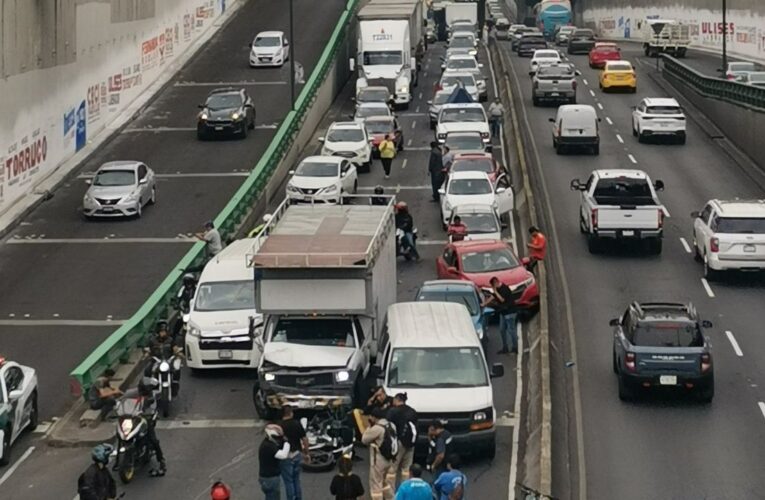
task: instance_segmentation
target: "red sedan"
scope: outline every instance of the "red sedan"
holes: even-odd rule
[[[605,43],[601,42],[596,44],[589,52],[589,64],[591,68],[604,68],[606,61],[617,61],[622,59],[620,50],[615,43]]]
[[[450,172],[471,171],[478,171],[486,173],[493,185],[501,175],[508,175],[506,169],[494,159],[491,153],[463,153],[461,154],[456,154],[450,168]]]
[[[365,119],[364,123],[368,134],[372,141],[372,152],[375,157],[379,156],[379,145],[387,133],[391,136],[396,147],[397,151],[403,151],[404,147],[404,139],[402,130],[397,119],[391,116],[373,116]]]
[[[519,259],[512,248],[508,243],[498,240],[474,240],[453,242],[446,245],[442,254],[436,261],[438,279],[461,279],[470,281],[480,288],[490,288],[490,279],[495,276],[514,291],[523,290],[521,297],[515,304],[527,309],[535,308],[539,303],[539,293],[534,275],[524,267],[528,259]]]

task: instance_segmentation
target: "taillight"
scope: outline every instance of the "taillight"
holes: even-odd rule
[[[598,209],[596,208],[592,208],[591,211],[591,225],[593,229],[596,229],[598,224]]]
[[[715,253],[719,252],[719,239],[716,237],[714,237],[710,239],[710,251],[714,253]]]
[[[625,366],[629,372],[635,372],[636,370],[636,360],[635,353],[629,352],[627,352],[625,356]]]
[[[702,373],[710,370],[712,365],[712,362],[710,354],[706,353],[705,353],[701,355],[701,369]]]
[[[729,75],[726,75],[727,80],[735,80],[735,76],[731,74],[727,74]]]
[[[663,228],[664,217],[664,213],[663,210],[658,210],[658,228]]]

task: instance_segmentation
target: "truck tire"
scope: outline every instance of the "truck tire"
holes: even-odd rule
[[[598,156],[599,154],[599,144],[597,144],[592,147],[592,151],[593,155]]]
[[[601,243],[598,237],[595,235],[589,234],[587,240],[589,253],[596,254],[600,253],[601,247]]]
[[[704,271],[704,278],[709,282],[716,281],[719,277],[719,272],[711,268],[708,263],[708,259],[705,254],[703,259]]]
[[[660,255],[662,251],[663,243],[663,238],[657,238],[649,240],[648,244],[649,252],[654,255]]]
[[[687,144],[686,143],[686,134],[684,133],[680,133],[679,135],[678,133],[677,140],[678,144],[683,145]]]
[[[620,375],[618,375],[618,391],[619,399],[623,401],[629,401],[634,398],[634,394],[632,389],[627,381]]]
[[[708,404],[711,403],[714,397],[714,379],[712,378],[709,384],[699,389],[696,395],[698,401],[704,404]]]
[[[532,96],[532,102],[534,107],[539,106],[540,102],[537,96]]]
[[[486,447],[482,456],[488,458],[490,461],[494,459],[496,454],[496,440],[492,440],[490,444]]]

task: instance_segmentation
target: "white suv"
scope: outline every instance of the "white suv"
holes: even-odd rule
[[[449,103],[442,106],[440,110],[436,127],[436,138],[440,143],[444,143],[448,134],[454,132],[474,131],[480,133],[483,141],[487,145],[491,143],[490,132],[487,117],[482,105],[478,103]]]
[[[646,138],[656,136],[666,136],[675,137],[681,145],[686,143],[686,118],[680,104],[673,98],[645,98],[633,109],[632,118],[632,129],[633,135],[638,137],[638,141],[642,143]]]
[[[765,270],[765,200],[714,200],[709,201],[701,212],[694,212],[690,215],[695,218],[693,226],[693,240],[695,259],[704,263],[704,274],[707,280],[715,278],[721,270]]]
[[[370,172],[372,149],[369,138],[364,124],[353,122],[335,122],[330,125],[325,137],[320,137],[319,142],[323,143],[321,154],[323,156],[340,156],[346,158],[358,167],[359,172]]]

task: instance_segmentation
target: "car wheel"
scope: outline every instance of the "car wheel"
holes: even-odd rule
[[[39,420],[38,404],[37,397],[37,392],[33,392],[31,396],[31,404],[29,420],[26,430],[32,432],[37,428]]]
[[[142,204],[141,200],[139,200],[136,206],[136,218],[141,218],[142,216]]]
[[[618,375],[618,371],[617,358],[616,353],[612,353],[612,369],[614,373]]]
[[[10,426],[4,429],[3,442],[3,450],[0,456],[0,466],[4,466],[10,464],[11,450],[11,431]]]
[[[201,141],[205,141],[207,138],[206,134],[203,130],[197,129],[197,139]]]
[[[587,240],[589,253],[594,254],[599,254],[601,247],[601,243],[598,237],[594,235],[589,235]]]
[[[699,390],[696,395],[698,400],[702,403],[707,404],[711,403],[714,397],[714,379],[712,378],[708,384],[704,387]]]
[[[253,130],[255,129],[255,119],[254,115],[253,115],[249,123],[248,129]]]
[[[703,259],[699,250],[698,246],[697,241],[694,236],[693,244],[694,254],[694,260],[697,262],[703,262]]]
[[[540,102],[538,97],[536,96],[532,96],[532,100],[533,106],[539,106]]]
[[[638,135],[637,130],[635,126],[634,120],[633,119],[632,126],[632,135],[635,137],[639,136]]]
[[[587,234],[587,229],[584,221],[580,215],[579,229],[580,227],[580,233],[585,234]]]
[[[399,152],[405,151],[404,150],[404,138],[402,137],[398,145],[397,150]]]
[[[248,135],[249,128],[247,124],[246,123],[242,125],[241,129],[238,134],[239,138],[244,139],[246,139]]]
[[[618,376],[618,389],[619,399],[623,401],[631,401],[634,397],[633,391],[628,382],[622,376]]]
[[[599,155],[599,144],[597,144],[592,147],[592,151],[593,155]]]
[[[649,249],[651,254],[656,255],[660,255],[662,252],[663,242],[663,238],[656,238],[649,241]]]
[[[678,144],[683,145],[687,144],[686,143],[686,135],[683,133],[678,136]]]
[[[430,121],[430,128],[431,130],[435,130],[436,126],[436,122],[432,121]]]
[[[371,170],[371,159],[370,159],[359,166],[358,171],[360,173],[369,173]]]
[[[489,459],[490,461],[494,459],[496,454],[496,441],[492,440],[490,444],[484,449],[482,454],[481,455],[481,456]]]
[[[358,190],[358,182],[357,180],[355,181],[354,182],[352,194],[357,194]]]
[[[151,206],[152,205],[156,204],[156,187],[152,187],[151,192],[151,194],[150,198],[148,202]]]
[[[646,142],[646,137],[643,133],[642,131],[638,130],[637,133],[638,141],[639,143],[643,143]]]
[[[632,87],[630,90],[630,93],[635,94],[637,90],[637,88],[636,87]]]

